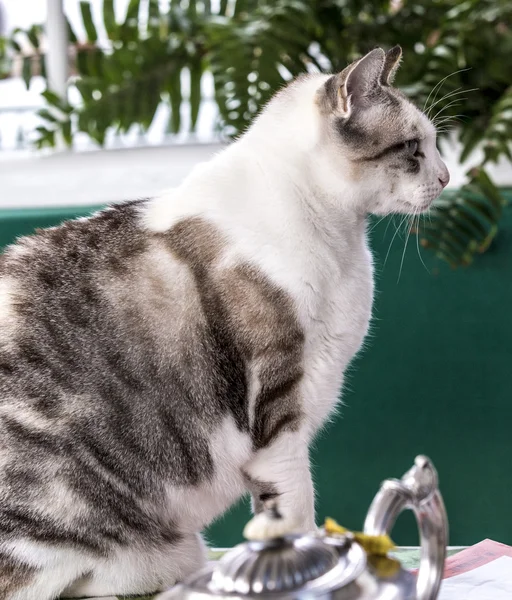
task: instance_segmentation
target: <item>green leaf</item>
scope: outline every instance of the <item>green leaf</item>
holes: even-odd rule
[[[68,147],[71,147],[73,143],[73,139],[71,121],[68,119],[62,123],[62,127],[61,129],[64,141]]]
[[[21,46],[19,44],[14,38],[10,38],[9,42],[11,46],[17,54],[21,54],[22,52]]]
[[[228,0],[220,0],[219,13],[220,15],[225,16],[227,12],[228,2]]]
[[[86,55],[87,63],[87,74],[95,78],[99,78],[103,76],[103,60],[104,56],[102,51],[96,48],[87,49]]]
[[[42,97],[46,100],[48,104],[57,108],[66,114],[70,114],[72,111],[72,107],[56,93],[48,89],[42,92]]]
[[[189,0],[188,5],[187,12],[189,19],[194,20],[197,16],[197,11],[196,0]]]
[[[152,27],[153,25],[152,21],[159,21],[160,14],[159,7],[159,0],[147,0],[147,4],[148,18],[149,26]],[[189,6],[191,2],[190,0],[189,1]]]
[[[68,34],[68,39],[71,44],[76,44],[78,40],[76,34],[71,25],[68,18],[66,17],[67,28]]]
[[[505,201],[484,170],[480,168],[470,172],[471,178],[469,182],[459,190],[446,192],[432,212],[431,219],[424,223],[422,245],[435,251],[437,255],[448,261],[453,267],[470,265],[475,255],[487,249],[497,233]]]
[[[138,20],[140,11],[140,4],[141,0],[130,0],[126,12],[125,19],[124,23],[127,24],[129,20],[135,19],[133,20]]]
[[[465,130],[466,135],[461,138],[463,145],[463,149],[460,156],[460,162],[463,163],[467,160],[476,147],[482,140],[483,136],[483,132],[478,128]]]
[[[499,190],[490,178],[484,168],[480,168],[477,172],[476,179],[478,182],[480,190],[484,193],[486,197],[493,205],[497,218],[501,217],[503,207],[505,206],[505,200]]]
[[[28,91],[32,75],[32,56],[26,56],[23,58],[22,71],[22,77]]]
[[[148,0],[149,14],[150,17],[159,17],[160,15],[160,0]],[[195,0],[188,0],[188,4],[195,4]]]
[[[118,35],[119,28],[115,17],[114,0],[103,0],[103,20],[106,31],[109,39],[113,40],[117,39]]]
[[[98,38],[97,31],[93,20],[92,13],[91,4],[86,0],[80,0],[80,9],[82,17],[83,24],[86,31],[87,37],[87,41],[92,42],[96,42]]]
[[[43,98],[50,104],[55,106],[59,106],[62,102],[62,100],[56,93],[48,89],[43,92],[42,93]]]
[[[39,63],[41,75],[44,80],[47,81],[47,74],[46,61],[44,56],[40,56],[42,57],[39,57]]]
[[[171,111],[169,127],[170,131],[175,134],[179,133],[181,125],[181,107],[182,101],[181,78],[181,70],[177,67],[171,74],[169,79],[168,90],[170,98]]]
[[[203,69],[202,62],[200,59],[195,59],[190,68],[190,99],[191,121],[191,130],[194,131],[196,126],[200,108],[201,100],[201,85]]]
[[[89,48],[78,48],[76,55],[76,63],[77,69],[81,77],[86,77],[90,74],[89,71],[88,62]]]
[[[42,109],[38,111],[38,116],[52,123],[59,123],[59,119],[57,119],[56,115],[51,112],[47,109]]]
[[[142,124],[146,130],[150,127],[152,123],[161,100],[160,92],[160,88],[157,80],[154,79],[148,83],[145,96],[145,102],[143,106],[143,116],[141,119]]]
[[[255,10],[258,6],[258,0],[236,0],[235,2],[234,17],[239,16],[240,14],[245,12],[248,13],[253,10]]]
[[[36,25],[32,25],[27,31],[27,36],[30,42],[35,50],[39,50],[40,43],[41,27]]]
[[[119,27],[119,37],[124,43],[135,42],[139,39],[139,20],[141,0],[130,0],[126,12],[124,21]]]
[[[55,147],[56,143],[55,136],[55,131],[40,127],[37,127],[36,130],[41,135],[36,139],[35,144],[38,149],[42,149],[46,146],[51,147]]]

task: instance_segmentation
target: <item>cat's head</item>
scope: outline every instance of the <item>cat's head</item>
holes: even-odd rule
[[[353,203],[355,208],[375,214],[402,213],[418,213],[426,210],[439,195],[449,180],[449,173],[436,148],[436,130],[431,121],[398,90],[391,83],[401,57],[401,48],[395,47],[386,53],[380,48],[374,50],[336,75],[307,76],[291,84],[278,100],[277,107],[283,118],[288,121],[285,110],[298,122],[293,126],[297,132],[296,144],[309,154],[312,165],[312,175],[330,191],[335,191],[338,186],[347,192],[347,201]]]
[[[436,148],[436,130],[431,121],[391,84],[401,57],[401,48],[395,47],[386,53],[381,49],[375,49],[340,73],[329,78],[317,92],[317,100],[325,129],[320,142],[326,145],[335,163],[337,156],[349,162],[351,176],[361,185],[368,211],[379,214],[420,212],[427,209],[449,181],[449,173]]]

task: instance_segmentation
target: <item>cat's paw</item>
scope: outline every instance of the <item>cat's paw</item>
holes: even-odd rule
[[[297,521],[293,519],[280,516],[276,518],[270,515],[266,512],[261,512],[253,517],[246,525],[243,533],[245,538],[252,541],[262,541],[270,539],[277,538],[296,533],[305,532],[304,528]]]

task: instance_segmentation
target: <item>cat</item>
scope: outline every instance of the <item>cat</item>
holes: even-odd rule
[[[204,565],[206,550],[199,532],[249,490],[255,512],[244,533],[253,540],[315,528],[314,497],[307,447],[336,407],[346,367],[361,347],[371,320],[374,271],[366,233],[368,214],[419,213],[427,209],[449,181],[449,174],[437,151],[435,126],[391,83],[402,54],[399,46],[387,52],[377,48],[336,75],[302,75],[276,94],[245,134],[206,164],[198,166],[179,187],[153,199],[127,202],[21,239],[0,258],[0,598],[4,600],[51,600],[59,596],[70,597],[152,593],[169,587]]]

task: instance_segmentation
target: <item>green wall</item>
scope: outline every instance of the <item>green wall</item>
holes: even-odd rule
[[[468,269],[452,271],[423,250],[422,255],[429,270],[425,269],[418,256],[415,237],[409,241],[399,282],[398,275],[405,241],[396,235],[385,266],[384,259],[395,229],[384,220],[372,231],[372,245],[376,255],[377,289],[372,337],[351,370],[344,395],[344,406],[338,418],[319,436],[313,454],[319,517],[332,516],[348,527],[361,528],[367,508],[382,479],[403,474],[418,453],[428,454],[437,466],[450,522],[450,543],[457,545],[471,544],[487,537],[512,545],[512,386],[511,381],[512,323],[512,209],[507,209],[502,228],[491,249]],[[18,235],[28,233],[35,228],[53,225],[65,218],[87,214],[91,208],[68,209],[0,211],[0,246],[9,243]],[[237,507],[208,531],[208,539],[213,545],[226,546],[240,541],[242,528],[249,515],[246,501]],[[395,541],[402,544],[416,544],[417,536],[412,518],[404,515],[394,532]]]

